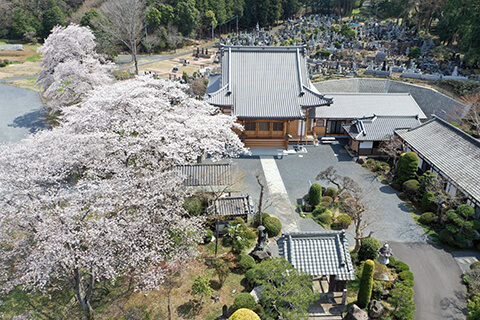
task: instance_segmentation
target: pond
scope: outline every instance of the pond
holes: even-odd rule
[[[45,109],[39,93],[27,89],[19,88],[0,83],[0,143],[7,142],[12,142],[20,140],[33,133],[39,130],[48,128],[44,120]]]

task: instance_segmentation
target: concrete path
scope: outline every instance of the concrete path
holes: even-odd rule
[[[276,211],[278,217],[282,223],[282,232],[290,232],[299,231],[297,220],[298,215],[294,211],[294,207],[290,201],[281,176],[275,161],[272,157],[261,156],[260,159],[270,196]]]
[[[403,261],[408,264],[415,277],[414,293],[414,301],[416,305],[416,310],[414,314],[414,320],[433,320],[448,319],[455,320],[465,319],[466,309],[466,289],[462,282],[461,275],[462,273],[452,254],[439,245],[414,242],[407,242],[403,243],[395,242],[390,243],[395,259]]]

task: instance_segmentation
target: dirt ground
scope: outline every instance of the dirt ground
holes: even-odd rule
[[[7,79],[24,77],[35,76],[40,72],[41,68],[40,63],[40,56],[37,52],[39,45],[24,45],[24,51],[0,51],[0,59],[3,60],[7,59],[11,64],[7,65],[6,67],[0,68],[0,80]]]

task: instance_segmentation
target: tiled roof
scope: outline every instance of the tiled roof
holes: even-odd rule
[[[314,88],[309,79],[307,69],[305,47],[260,47],[226,46],[221,48],[221,61],[222,67],[220,83],[215,77],[210,85],[218,90],[207,89],[206,101],[215,106],[232,107],[232,114],[242,119],[297,119],[303,117],[301,107],[310,107],[328,105],[332,100],[325,97]]]
[[[310,115],[316,118],[339,119],[352,119],[366,117],[375,115],[400,116],[410,116],[419,115],[420,119],[426,119],[425,115],[410,94],[394,94],[352,93],[332,93],[328,95],[333,98],[333,103],[328,107],[314,108],[314,113]]]
[[[328,95],[335,92],[366,93],[410,93],[429,120],[433,115],[437,115],[448,121],[460,121],[469,110],[469,106],[461,103],[433,89],[407,83],[383,79],[361,78],[350,78],[352,79],[332,80],[315,83],[314,86],[321,92]]]
[[[389,138],[388,137],[393,135],[396,129],[407,129],[419,126],[421,123],[417,116],[384,116],[376,115],[374,116],[357,119],[349,125],[344,125],[345,130],[353,140],[360,141],[383,141]]]
[[[355,280],[355,274],[350,255],[348,243],[344,230],[340,231],[329,230],[322,232],[297,232],[284,234],[277,240],[279,248],[280,255],[284,256],[294,267],[308,273],[313,276],[335,275],[338,280]]]
[[[212,186],[231,185],[232,181],[231,168],[231,164],[191,164],[187,165],[181,165],[176,167],[178,173],[184,177],[184,185],[189,186]]]
[[[480,204],[480,141],[472,137],[438,117],[434,118],[418,127],[407,130],[397,130],[396,133],[412,147],[415,152],[419,153],[441,171],[446,177],[450,179],[462,189],[465,193],[469,194]]]
[[[226,216],[232,216],[245,215],[251,216],[253,213],[253,206],[251,203],[250,198],[247,194],[247,196],[229,197],[220,198],[214,202],[215,203],[208,207],[207,212],[209,215]]]

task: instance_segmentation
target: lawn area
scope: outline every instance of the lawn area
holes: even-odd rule
[[[38,92],[40,92],[43,90],[34,82],[38,79],[36,78],[28,78],[30,79],[26,79],[16,80],[11,82],[7,82],[6,84],[21,88],[27,89]]]

